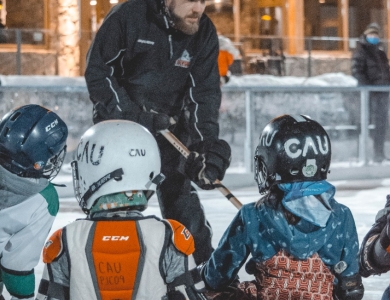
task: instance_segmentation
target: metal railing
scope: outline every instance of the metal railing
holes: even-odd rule
[[[226,85],[222,89],[222,103],[220,111],[220,136],[229,142],[232,148],[232,157],[231,170],[237,169],[241,172],[252,172],[253,157],[259,136],[267,123],[273,118],[283,114],[301,114],[308,115],[321,124],[328,131],[332,144],[332,162],[352,162],[359,166],[364,166],[370,163],[372,152],[372,142],[369,136],[370,127],[369,116],[369,91],[390,92],[390,87],[378,86],[345,87],[295,86],[279,86],[239,87]],[[57,112],[68,124],[69,130],[68,148],[69,152],[67,159],[70,160],[80,137],[92,124],[92,106],[86,87],[82,86],[42,86],[46,82],[41,82],[35,86],[0,86],[0,116],[17,106],[33,103],[42,105]]]
[[[259,73],[263,72],[276,75],[295,75],[291,69],[304,68],[303,74],[299,74],[299,76],[309,76],[316,75],[315,59],[320,51],[323,59],[323,53],[329,53],[330,58],[340,56],[340,52],[347,58],[354,49],[359,38],[319,37],[289,38],[288,37],[267,35],[261,35],[257,36],[242,36],[239,41],[233,44],[240,50],[243,74],[253,73]],[[7,61],[7,64],[0,64],[0,74],[13,75],[35,75],[46,74],[41,69],[41,73],[33,73],[28,66],[35,63],[36,57],[31,56],[33,52],[37,53],[41,56],[48,55],[42,52],[43,49],[52,54],[55,58],[50,57],[45,60],[53,60],[57,62],[49,62],[56,65],[52,66],[56,73],[48,73],[53,75],[60,74],[69,74],[64,70],[58,70],[58,60],[66,43],[63,40],[77,39],[71,42],[76,46],[79,41],[81,34],[72,32],[69,36],[61,35],[53,31],[45,29],[0,29],[0,61]],[[289,54],[289,48],[293,43],[297,49],[303,50],[291,56],[303,60],[303,65],[297,66],[296,61],[292,66],[288,60]],[[83,36],[91,40],[93,39],[95,33],[89,32],[83,32]],[[345,72],[345,70],[338,69],[339,64],[333,64],[334,72]],[[265,67],[260,66],[256,66],[256,60],[265,61]],[[388,48],[388,40],[383,40],[382,42],[385,48]],[[227,35],[233,42],[235,37]],[[60,68],[67,68],[66,64],[62,64]],[[9,56],[4,56],[3,52],[8,52]]]
[[[322,72],[316,67],[317,57],[320,62],[326,60],[331,61],[337,58],[343,58],[348,60],[356,47],[360,37],[344,38],[340,37],[322,36],[324,37],[316,36],[300,38],[295,38],[272,35],[261,35],[257,36],[241,36],[240,41],[233,43],[240,51],[244,64],[243,73],[262,73],[276,75],[295,75],[293,70],[288,70],[290,65],[294,68],[304,68],[303,73],[298,75],[310,77]],[[333,67],[333,72],[346,72],[351,70],[343,69],[339,62],[334,64],[328,64]],[[383,39],[380,46],[386,51],[389,47],[389,40]],[[295,49],[295,54],[288,54],[291,47]],[[233,42],[235,36],[227,35]],[[300,65],[297,61],[298,57],[301,61]],[[324,72],[331,72],[329,69]]]
[[[249,87],[223,86],[223,93],[222,108],[224,105],[223,101],[229,102],[229,98],[236,98],[231,102],[244,101],[244,108],[230,105],[228,112],[222,110],[221,115],[241,110],[245,124],[241,124],[241,130],[245,130],[245,140],[240,142],[243,147],[243,167],[246,172],[252,172],[254,151],[260,134],[265,125],[274,117],[284,114],[301,114],[308,115],[321,124],[328,131],[333,145],[339,141],[334,134],[340,135],[338,131],[354,131],[353,135],[357,140],[357,150],[352,149],[353,142],[345,142],[349,150],[349,156],[340,158],[340,154],[334,151],[332,155],[338,161],[353,160],[359,165],[364,166],[368,165],[370,157],[370,146],[369,129],[375,130],[369,121],[369,92],[390,92],[390,86],[371,86],[347,87],[331,86],[327,87],[311,86],[269,86]],[[352,122],[347,108],[359,109],[358,121]],[[220,123],[223,137],[229,141],[230,132],[223,130],[224,123]],[[236,133],[239,131],[240,123],[238,119],[233,121]],[[279,96],[284,99],[273,105],[271,104]],[[269,106],[266,110],[259,109],[259,105]],[[345,100],[349,100],[350,107],[346,107]],[[345,117],[339,114],[340,109]]]

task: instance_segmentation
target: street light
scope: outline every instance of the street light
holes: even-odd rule
[[[263,15],[261,18],[262,21],[271,21],[272,19],[273,18],[269,15]]]

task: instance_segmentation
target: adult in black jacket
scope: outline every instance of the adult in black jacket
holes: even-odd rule
[[[218,114],[221,100],[217,60],[219,47],[215,27],[207,16],[203,14],[205,7],[204,0],[130,0],[114,7],[106,17],[89,50],[85,77],[91,100],[94,105],[94,123],[109,119],[125,119],[137,122],[149,129],[156,137],[162,156],[162,173],[167,177],[159,188],[157,193],[163,217],[177,220],[186,226],[195,238],[195,259],[198,264],[208,259],[212,251],[210,226],[206,219],[196,191],[191,185],[191,180],[204,189],[214,189],[212,183],[217,179],[222,180],[229,165],[231,152],[228,144],[219,138]],[[192,152],[186,162],[180,154],[158,131],[169,128]]]
[[[390,80],[389,62],[385,52],[379,47],[379,27],[376,23],[372,23],[367,28],[362,36],[352,57],[352,74],[358,81],[358,85],[390,85]],[[372,133],[374,149],[374,162],[381,162],[386,159],[384,152],[384,146],[388,123],[389,93],[385,92],[370,92],[370,114],[371,122],[376,126]]]

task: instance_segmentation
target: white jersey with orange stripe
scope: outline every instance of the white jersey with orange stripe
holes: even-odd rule
[[[54,233],[45,246],[43,255],[43,259],[46,264],[37,299],[141,299],[169,299],[169,293],[182,293],[186,299],[203,299],[198,290],[204,287],[203,282],[199,282],[195,287],[196,279],[195,272],[196,266],[192,256],[194,249],[192,236],[185,227],[178,222],[167,220],[161,220],[153,216],[144,217],[138,212],[115,212],[122,217],[105,217],[93,220],[87,219],[77,221],[70,224]],[[189,296],[186,291],[192,291]]]

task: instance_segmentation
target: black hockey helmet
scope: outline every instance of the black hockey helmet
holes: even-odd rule
[[[9,171],[21,177],[39,178],[44,177],[52,180],[59,172],[66,153],[66,141],[68,134],[68,130],[66,125],[62,119],[55,113],[41,106],[32,104],[19,107],[11,111],[4,116],[0,122],[0,164]]]
[[[329,171],[331,156],[331,146],[329,136],[320,124],[306,116],[300,115],[282,115],[270,121],[261,134],[257,148],[254,161],[255,165],[255,179],[258,185],[260,193],[266,193],[273,184],[304,181],[317,181],[326,179]]]

